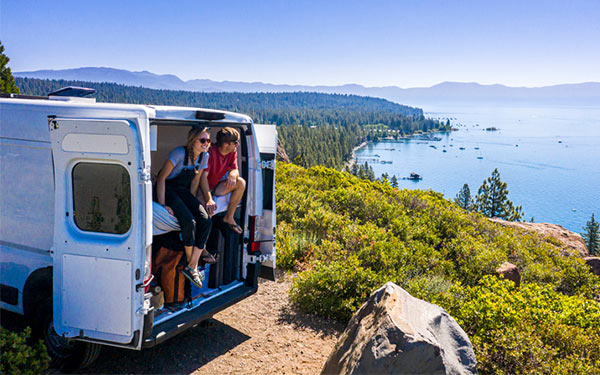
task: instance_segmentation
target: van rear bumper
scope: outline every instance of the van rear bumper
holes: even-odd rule
[[[145,348],[152,347],[161,343],[211,317],[218,312],[240,301],[253,294],[257,291],[257,286],[241,285],[203,303],[196,308],[157,325],[153,327],[151,335],[143,340],[142,347]]]

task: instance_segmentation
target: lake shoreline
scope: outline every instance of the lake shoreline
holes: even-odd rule
[[[495,168],[499,170],[502,181],[508,183],[509,199],[524,208],[524,219],[558,224],[572,231],[579,232],[594,212],[597,217],[600,207],[597,198],[597,187],[600,180],[600,171],[594,160],[600,159],[600,150],[597,146],[600,141],[600,108],[504,108],[471,106],[461,108],[460,112],[453,108],[440,108],[435,111],[435,117],[453,118],[453,125],[461,123],[460,130],[445,134],[438,132],[434,135],[442,141],[427,141],[414,138],[398,140],[394,146],[389,145],[389,140],[368,143],[353,155],[355,163],[378,154],[377,160],[387,163],[368,162],[377,177],[385,173],[390,176],[408,176],[412,171],[424,177],[421,181],[399,181],[400,188],[417,189],[431,189],[443,194],[447,199],[452,199],[465,183],[469,184],[472,195]],[[489,127],[496,127],[499,131],[485,131]],[[576,188],[572,186],[572,181],[577,181]]]
[[[356,157],[355,153],[361,149],[367,146],[370,143],[367,141],[365,141],[353,148],[351,155],[351,157],[346,164],[346,168],[351,169],[353,165],[354,165],[356,161]]]

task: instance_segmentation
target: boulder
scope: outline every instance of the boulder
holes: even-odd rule
[[[503,219],[493,218],[488,220],[490,220],[501,225],[519,229],[526,231],[535,232],[548,237],[558,240],[562,245],[563,255],[575,255],[580,257],[584,257],[590,255],[584,241],[580,234],[568,230],[558,224],[542,223],[516,222],[501,220]]]
[[[583,259],[590,268],[593,273],[600,276],[600,257],[593,257],[589,256],[591,257],[584,257]]]
[[[496,270],[496,274],[514,282],[515,286],[519,287],[520,283],[521,277],[520,273],[516,265],[508,262],[504,262],[503,264],[499,266]]]
[[[471,344],[467,335],[453,318],[443,308],[413,297],[402,288],[393,283],[389,282],[373,293],[368,300],[353,316],[344,332],[337,342],[324,367],[322,374],[476,374],[476,358]]]

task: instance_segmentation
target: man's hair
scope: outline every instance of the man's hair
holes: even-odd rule
[[[216,143],[217,147],[221,146],[225,143],[238,141],[240,138],[239,132],[235,129],[231,127],[226,127],[220,130],[219,130],[216,136]]]

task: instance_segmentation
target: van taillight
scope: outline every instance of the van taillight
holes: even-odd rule
[[[247,250],[249,254],[253,254],[260,251],[260,242],[258,242],[258,234],[260,218],[259,216],[250,216],[249,225],[249,240]]]

